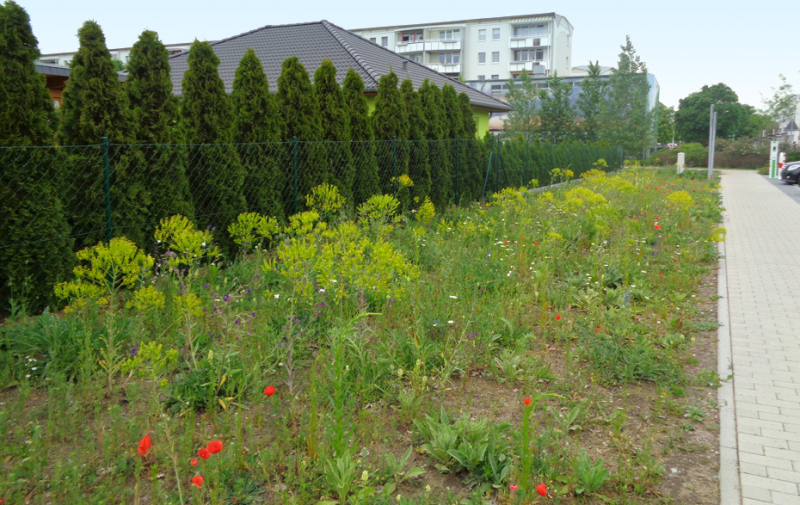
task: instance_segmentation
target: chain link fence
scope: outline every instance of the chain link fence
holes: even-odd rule
[[[70,277],[76,251],[119,236],[126,237],[148,252],[152,250],[155,230],[162,218],[178,214],[185,215],[202,228],[213,228],[223,250],[235,255],[227,229],[241,212],[257,212],[275,217],[284,223],[289,215],[305,210],[305,195],[324,181],[337,186],[352,210],[375,194],[394,194],[406,209],[418,207],[429,197],[438,209],[491,198],[492,193],[507,187],[528,186],[534,178],[540,186],[549,184],[552,168],[571,169],[576,176],[593,168],[598,159],[605,159],[607,171],[622,168],[622,148],[569,144],[557,145],[499,140],[492,138],[431,141],[391,140],[367,142],[311,142],[297,141],[263,144],[134,145],[101,144],[85,146],[0,148],[0,211],[0,313],[23,309],[37,311],[53,303],[53,285]],[[399,179],[404,174],[414,183],[408,187]]]

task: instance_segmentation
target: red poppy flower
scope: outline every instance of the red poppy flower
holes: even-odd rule
[[[199,475],[195,475],[192,479],[192,485],[196,486],[199,489],[202,485],[204,481],[203,477]]]
[[[198,459],[195,458],[190,461],[191,466],[197,466],[198,462],[199,463]]]
[[[654,227],[655,230],[660,230],[661,226],[660,224],[656,224]]]
[[[525,397],[527,398],[524,398],[523,402],[526,406],[530,406],[532,401],[530,397]]]
[[[138,451],[139,455],[144,456],[150,449],[152,445],[149,435],[145,435],[141,440],[139,444]]]
[[[596,329],[596,331],[601,331],[601,327],[599,325]]]
[[[509,486],[509,489],[513,492],[515,492],[518,488],[519,487],[515,484],[513,484]]]
[[[223,447],[223,444],[221,440],[214,440],[207,445],[207,448],[211,454],[216,454],[222,451]]]
[[[661,218],[657,217],[654,219],[658,220]]]
[[[198,452],[198,454],[200,458],[205,460],[209,459],[209,458],[211,454],[207,448],[201,448]]]
[[[274,386],[270,385],[264,389],[263,394],[269,397],[273,395],[275,392],[275,390]]]
[[[543,483],[539,485],[535,487],[535,488],[537,492],[540,496],[546,496],[547,494],[547,490],[546,485]]]
[[[650,186],[646,186],[646,189],[650,189]]]
[[[561,319],[561,316],[560,315],[556,315],[556,319],[559,320]]]
[[[538,245],[538,242],[536,241],[535,240],[534,245]]]
[[[510,243],[506,240],[502,242],[505,244],[507,244]]]
[[[673,262],[677,262],[677,259],[674,259]]]
[[[643,194],[640,194],[640,197],[643,197]]]

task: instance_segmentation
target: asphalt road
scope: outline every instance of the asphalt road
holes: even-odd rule
[[[800,205],[800,186],[794,185],[790,185],[784,182],[780,179],[769,179],[768,176],[761,176],[775,186],[783,192],[789,196],[796,202]]]

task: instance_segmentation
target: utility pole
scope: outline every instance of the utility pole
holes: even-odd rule
[[[710,109],[709,139],[708,149],[709,151],[708,158],[708,167],[707,178],[710,180],[713,174],[714,162],[714,155],[716,131],[717,114],[714,110],[714,104],[711,104]]]

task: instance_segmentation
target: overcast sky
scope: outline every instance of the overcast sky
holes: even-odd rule
[[[738,94],[741,102],[762,108],[761,93],[768,95],[779,83],[778,74],[783,73],[800,93],[800,44],[797,33],[800,16],[800,0],[782,0],[763,4],[741,1],[702,0],[665,2],[576,0],[570,1],[513,2],[405,0],[401,2],[356,2],[349,0],[258,1],[254,0],[211,1],[205,0],[184,1],[140,0],[129,2],[110,2],[95,0],[72,0],[65,4],[51,0],[15,0],[28,10],[42,53],[75,51],[78,46],[76,32],[85,20],[93,19],[102,26],[109,48],[130,47],[144,28],[157,31],[165,44],[226,38],[266,25],[326,20],[348,29],[395,24],[423,23],[500,16],[555,12],[568,18],[574,27],[573,63],[579,64],[598,59],[601,65],[615,66],[626,35],[630,35],[637,52],[660,83],[662,103],[677,107],[679,100],[704,86],[724,82]]]

